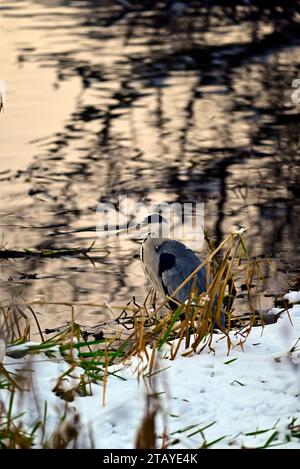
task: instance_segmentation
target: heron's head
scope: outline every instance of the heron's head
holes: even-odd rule
[[[122,226],[106,226],[106,230],[98,230],[98,233],[103,234],[107,237],[118,235],[123,235],[131,237],[137,239],[143,239],[147,237],[156,238],[168,237],[169,229],[168,223],[166,219],[161,214],[157,213],[153,213],[148,215],[139,222],[132,220],[129,225],[126,223]]]
[[[145,217],[140,223],[135,226],[143,235],[143,237],[148,236],[154,238],[164,238],[168,237],[168,231],[169,229],[167,220],[161,214],[157,213],[153,213]]]

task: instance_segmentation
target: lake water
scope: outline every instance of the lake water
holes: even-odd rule
[[[237,8],[208,7],[200,9],[197,1],[176,2],[60,1],[25,1],[12,2],[0,0],[1,29],[0,78],[7,82],[7,104],[0,118],[0,232],[2,245],[11,248],[40,248],[87,247],[95,240],[96,208],[99,201],[117,202],[119,194],[127,194],[131,202],[201,202],[205,204],[205,227],[217,243],[236,226],[247,226],[247,242],[252,256],[269,256],[274,262],[265,266],[266,281],[261,299],[268,306],[299,279],[300,150],[299,139],[300,105],[292,101],[292,81],[300,77],[300,27],[293,14],[282,10],[258,10],[258,16],[252,15],[245,1]],[[105,243],[106,252],[95,256],[93,262],[86,258],[16,259],[2,261],[0,277],[0,303],[7,304],[18,297],[27,302],[41,297],[47,302],[86,303],[90,306],[76,306],[76,319],[83,324],[95,324],[109,315],[109,308],[95,305],[105,302],[111,305],[125,305],[133,295],[141,303],[149,289],[138,259],[139,244],[130,240],[112,239]],[[53,327],[70,318],[70,306],[49,305],[37,308],[42,327]],[[104,247],[104,241],[97,239],[95,247]]]

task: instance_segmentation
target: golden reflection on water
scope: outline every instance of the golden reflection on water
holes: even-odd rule
[[[64,6],[60,2],[26,1],[15,4],[1,0],[2,18],[0,61],[0,77],[7,82],[7,106],[0,122],[1,231],[4,243],[13,248],[40,247],[88,246],[95,239],[96,207],[99,200],[116,201],[119,193],[128,194],[132,201],[205,202],[205,226],[216,240],[237,226],[246,225],[251,254],[270,255],[277,261],[266,269],[272,280],[264,288],[267,295],[281,294],[298,275],[299,250],[295,248],[297,236],[293,221],[299,214],[299,194],[297,190],[297,176],[299,169],[298,109],[290,101],[290,84],[299,68],[300,46],[271,49],[253,56],[249,53],[228,65],[252,39],[254,32],[252,23],[214,26],[203,32],[200,17],[188,14],[161,27],[156,26],[154,13],[146,10],[110,22],[110,15],[119,14],[121,6],[106,2],[103,6],[87,1]],[[107,241],[109,256],[95,264],[74,258],[29,261],[13,260],[3,263],[1,272],[2,300],[8,302],[21,291],[24,302],[42,296],[48,302],[54,298],[72,302],[113,303],[126,304],[132,295],[142,302],[148,288],[138,259],[132,257],[140,251],[137,242],[116,240]],[[69,318],[69,308],[50,306],[42,310],[42,327],[55,325]],[[75,311],[79,322],[93,324],[106,314],[104,308],[79,308]],[[257,35],[263,38],[272,32],[271,24],[261,22]],[[272,305],[273,297],[263,296],[261,301],[267,306]],[[76,233],[59,233],[83,229]]]

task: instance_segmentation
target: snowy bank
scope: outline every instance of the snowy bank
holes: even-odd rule
[[[214,448],[233,448],[271,446],[283,448],[300,448],[300,341],[300,305],[295,305],[289,309],[289,314],[283,313],[276,324],[253,328],[246,342],[240,347],[240,336],[232,332],[231,337],[234,347],[228,356],[226,340],[222,334],[215,334],[213,340],[214,353],[207,348],[200,354],[185,357],[178,355],[174,361],[168,360],[168,346],[161,352],[158,367],[161,372],[155,374],[155,392],[161,392],[160,400],[163,411],[157,418],[156,427],[158,448],[162,441],[161,437],[165,424],[169,442],[173,442],[173,448],[199,448],[204,442]],[[80,417],[78,447],[115,448],[133,448],[137,431],[144,415],[146,390],[150,391],[148,377],[138,379],[137,372],[140,362],[136,356],[126,363],[114,367],[118,376],[108,376],[105,398],[105,406],[103,406],[103,385],[92,384],[92,395],[83,397],[77,395],[73,401],[67,404],[52,391],[59,376],[70,367],[64,360],[49,359],[43,353],[28,358],[16,359],[5,357],[4,366],[10,373],[22,370],[30,375],[33,383],[32,391],[21,393],[14,403],[14,413],[26,412],[21,419],[28,429],[43,412],[47,401],[47,431],[49,435],[57,426],[63,413],[67,411],[68,419],[78,413]],[[9,399],[9,390],[0,389],[0,401],[7,403]],[[74,381],[80,376],[80,368],[73,371]],[[63,386],[71,386],[69,377]]]

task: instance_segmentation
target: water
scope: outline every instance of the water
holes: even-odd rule
[[[236,226],[246,226],[248,243],[252,256],[270,256],[274,262],[265,266],[266,280],[262,299],[270,306],[274,297],[286,291],[299,277],[299,211],[300,205],[299,174],[300,156],[299,139],[300,105],[292,102],[292,81],[300,76],[300,58],[299,25],[289,10],[272,9],[258,12],[259,20],[248,12],[251,7],[239,2],[243,7],[227,9],[227,17],[220,7],[199,9],[199,2],[130,2],[130,7],[116,1],[25,1],[11,2],[0,0],[1,27],[0,76],[7,84],[7,106],[0,120],[1,235],[3,244],[11,248],[88,247],[95,239],[96,208],[99,201],[117,202],[119,193],[127,194],[132,202],[205,202],[205,227],[217,243]],[[86,303],[96,306],[78,306],[75,311],[76,319],[83,324],[94,324],[111,314],[107,308],[98,304],[126,304],[133,295],[142,302],[148,289],[138,258],[139,244],[128,240],[111,240],[106,244],[109,254],[99,254],[92,262],[85,258],[6,260],[1,263],[1,302],[5,304],[17,296],[28,302],[41,297],[47,302]],[[37,308],[42,327],[52,327],[70,318],[70,306],[49,305]],[[97,240],[96,246],[101,248],[104,242]]]

